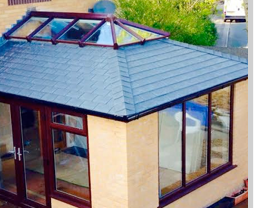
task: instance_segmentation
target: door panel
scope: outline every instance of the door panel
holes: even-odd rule
[[[21,134],[22,142],[22,148],[18,150],[18,157],[22,155],[23,157],[23,163],[25,183],[25,188],[26,198],[31,201],[36,202],[43,205],[46,205],[45,177],[44,173],[43,150],[41,132],[41,120],[40,111],[35,110],[23,107],[20,107]]]
[[[49,171],[44,172],[48,167],[47,154],[48,156],[46,140],[44,137],[46,129],[45,122],[42,118],[44,117],[44,107],[29,104],[17,101],[13,102],[12,100],[0,98],[0,196],[4,199],[15,203],[16,205],[24,207],[33,207],[42,208],[51,207],[51,202],[49,196]]]
[[[14,144],[13,140],[12,125],[11,113],[11,109],[9,104],[1,103],[0,101],[0,189],[11,193],[17,194],[16,176],[16,172],[15,157],[16,157]]]

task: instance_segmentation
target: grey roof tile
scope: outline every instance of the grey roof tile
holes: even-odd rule
[[[84,100],[82,100],[75,98],[71,98],[67,103],[67,105],[74,106],[80,106],[83,102],[84,104]]]
[[[113,50],[109,48],[95,47],[89,46],[81,48],[75,45],[58,44],[56,47],[49,43],[42,43],[36,42],[28,43],[24,41],[8,41],[0,47],[0,92],[9,93],[41,100],[99,112],[109,114],[116,116],[128,116],[137,114],[155,107],[181,98],[190,94],[199,92],[217,85],[235,80],[248,75],[248,67],[246,59],[199,47],[167,39],[147,42],[143,45],[135,45],[126,47],[122,47],[118,50]]]
[[[56,100],[56,97],[59,95],[49,93],[45,93],[42,97],[41,99],[47,101],[52,102]]]
[[[56,97],[54,101],[54,102],[62,104],[67,104],[68,102],[69,100],[70,102],[71,97],[63,95],[60,95]]]

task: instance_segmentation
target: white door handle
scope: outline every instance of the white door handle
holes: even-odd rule
[[[20,148],[18,148],[18,153],[17,153],[19,160],[20,161],[21,161],[21,157],[22,155],[20,151]]]

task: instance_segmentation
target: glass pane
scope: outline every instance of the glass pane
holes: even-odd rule
[[[93,35],[89,38],[88,39],[86,42],[94,43],[98,44],[109,45],[113,45],[113,41],[111,27],[109,22],[107,22],[101,26]]]
[[[44,169],[43,166],[42,139],[40,136],[41,127],[40,129],[40,113],[37,111],[21,107],[20,112],[21,110],[21,127],[22,133],[23,153],[24,168],[25,172],[26,190],[26,194],[27,198],[38,203],[42,204],[46,204],[45,193]]]
[[[180,104],[159,112],[159,159],[160,181],[160,197],[161,197],[170,192],[182,186],[182,159],[181,155],[182,145],[182,134],[181,136],[182,128],[182,105]]]
[[[164,36],[151,32],[141,29],[127,25],[124,25],[128,27],[142,37],[146,39],[152,39],[162,37]]]
[[[54,146],[54,154],[56,186],[57,190],[86,200],[90,199],[89,185],[88,162],[87,138],[83,136],[65,132],[60,130],[54,130],[52,131]]]
[[[70,28],[67,32],[62,35],[59,39],[64,40],[76,41],[81,40],[81,38],[85,35],[91,30],[98,24],[102,21],[96,20],[79,20],[75,25]]]
[[[207,172],[207,149],[208,127],[208,94],[203,96],[199,97],[190,101],[186,102],[186,182],[189,182],[203,175]]]
[[[230,87],[225,88],[212,93],[212,116],[211,131],[212,129],[211,136],[211,169],[214,169],[228,162],[229,160],[229,138],[230,116]]]
[[[13,139],[12,128],[11,118],[10,105],[2,103],[0,103],[0,188],[13,193],[17,193],[16,181],[15,166],[13,143]]]
[[[119,26],[115,24],[115,28],[117,40],[117,43],[120,45],[125,44],[138,42],[139,40],[128,32]]]
[[[12,36],[25,37],[29,35],[43,23],[49,18],[32,17],[18,29],[13,33],[11,34]]]
[[[54,123],[61,124],[67,126],[76,128],[81,129],[83,129],[83,118],[79,117],[66,114],[62,113],[54,112],[52,114],[52,120]]]
[[[46,39],[50,39],[56,35],[57,34],[70,23],[74,19],[65,19],[55,18],[41,30],[33,37],[37,38]]]

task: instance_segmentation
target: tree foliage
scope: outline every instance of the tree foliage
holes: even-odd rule
[[[211,21],[209,17],[215,10],[215,0],[115,0],[117,7],[117,16],[131,21],[149,26],[167,31],[171,33],[170,38],[179,41],[197,45],[214,45],[217,38],[217,34],[215,26]]]

